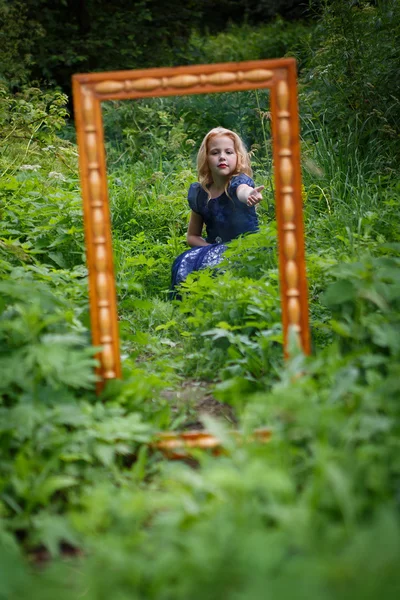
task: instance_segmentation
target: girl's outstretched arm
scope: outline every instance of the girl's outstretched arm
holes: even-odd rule
[[[240,184],[237,189],[237,198],[242,202],[249,206],[253,206],[259,203],[263,199],[261,192],[265,187],[262,185],[255,188],[250,187],[246,184]]]
[[[203,220],[202,216],[195,212],[191,211],[190,219],[187,232],[186,239],[189,246],[194,247],[205,246],[209,245],[201,236],[202,231],[203,227]]]

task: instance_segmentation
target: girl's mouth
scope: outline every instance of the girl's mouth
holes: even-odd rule
[[[220,164],[219,163],[218,168],[226,168],[228,165],[224,163]]]

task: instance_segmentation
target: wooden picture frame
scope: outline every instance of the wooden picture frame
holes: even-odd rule
[[[271,104],[274,169],[280,281],[285,354],[288,355],[289,329],[294,332],[304,353],[308,354],[310,349],[302,208],[298,113],[297,102],[296,61],[291,58],[281,59],[109,72],[73,75],[73,92],[84,214],[84,222],[89,282],[90,313],[93,345],[100,346],[98,374],[100,391],[106,380],[121,377],[117,308],[113,261],[101,103],[108,100],[136,99],[153,97],[240,91],[269,88],[271,92]]]

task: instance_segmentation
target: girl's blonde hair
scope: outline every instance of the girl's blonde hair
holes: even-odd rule
[[[230,177],[243,173],[251,177],[252,173],[249,156],[244,144],[240,137],[234,132],[228,129],[221,127],[216,127],[209,131],[204,138],[199,149],[197,157],[197,164],[198,178],[199,182],[203,188],[208,194],[210,196],[208,188],[213,182],[210,169],[208,163],[208,158],[209,142],[213,137],[225,135],[233,141],[235,151],[237,155],[237,163],[235,171]],[[228,180],[226,187],[226,189],[229,183]]]

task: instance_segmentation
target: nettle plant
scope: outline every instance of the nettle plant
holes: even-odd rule
[[[179,293],[181,298],[177,303],[177,310],[180,316],[178,328],[190,349],[186,364],[187,372],[192,369],[206,377],[229,379],[240,376],[251,382],[253,387],[263,386],[271,372],[267,361],[280,363],[282,351],[282,339],[275,234],[275,226],[271,224],[262,227],[259,233],[234,240],[225,254],[222,263],[214,270],[191,274],[180,287]]]
[[[1,304],[1,393],[6,406],[20,400],[22,395],[25,402],[36,402],[46,398],[46,402],[55,401],[58,392],[62,389],[64,394],[68,395],[68,388],[73,389],[93,389],[95,378],[93,370],[95,362],[93,356],[94,350],[87,346],[87,336],[76,318],[69,302],[58,297],[48,285],[35,280],[31,273],[19,268],[11,271],[9,278],[0,282]]]
[[[337,265],[331,270],[336,280],[327,290],[321,300],[333,311],[333,318],[330,323],[333,331],[340,336],[343,351],[363,352],[368,351],[365,367],[368,367],[368,360],[373,364],[380,365],[384,373],[392,361],[400,357],[400,283],[399,268],[400,262],[396,245],[387,244],[386,248],[387,256],[381,256],[376,258],[368,257],[359,262]]]

